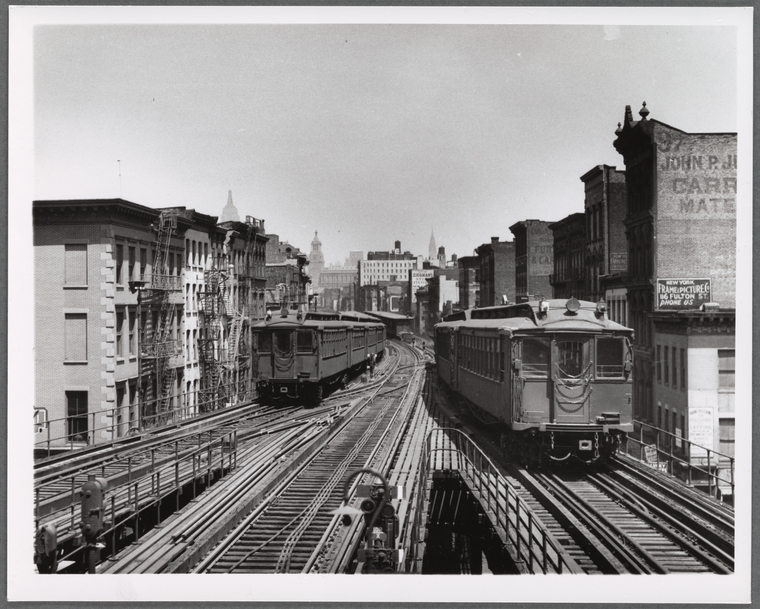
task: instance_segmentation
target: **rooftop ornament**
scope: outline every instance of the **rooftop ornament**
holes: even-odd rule
[[[638,114],[642,117],[642,121],[647,120],[647,116],[651,113],[650,112],[646,106],[646,102],[644,101],[641,109]]]

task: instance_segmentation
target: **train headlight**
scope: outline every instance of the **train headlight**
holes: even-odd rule
[[[572,314],[576,314],[580,307],[580,303],[578,299],[572,296],[566,303],[566,308],[568,312]]]
[[[607,310],[606,302],[602,297],[598,302],[597,304],[596,311],[597,316],[600,317],[604,316]]]

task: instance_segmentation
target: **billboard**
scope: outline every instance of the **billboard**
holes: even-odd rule
[[[711,279],[657,279],[656,310],[689,310],[698,309],[703,304],[711,301]]]

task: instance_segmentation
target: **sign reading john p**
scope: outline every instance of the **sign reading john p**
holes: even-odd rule
[[[657,310],[676,310],[697,309],[703,304],[711,301],[711,279],[657,279]]]

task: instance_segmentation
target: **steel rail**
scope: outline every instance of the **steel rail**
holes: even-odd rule
[[[687,523],[643,497],[631,497],[627,490],[610,477],[597,474],[587,474],[587,478],[620,504],[672,540],[675,544],[683,549],[710,568],[712,572],[723,574],[731,573],[734,565],[733,555],[714,545],[711,541],[707,540],[702,532],[696,530]],[[691,542],[687,536],[697,539],[697,544]],[[675,513],[683,513],[676,510],[670,510]],[[703,550],[700,546],[704,546],[707,551]]]

